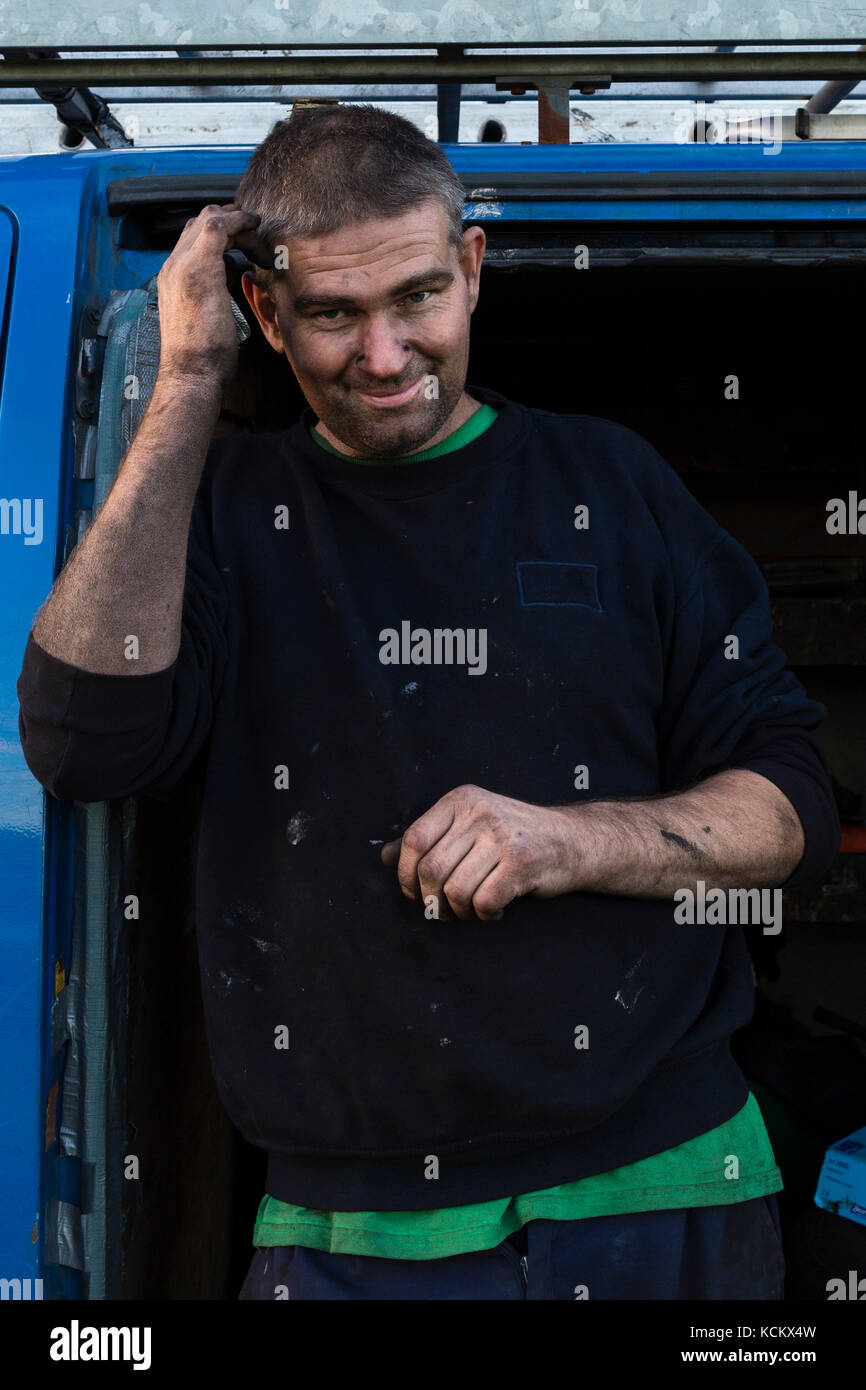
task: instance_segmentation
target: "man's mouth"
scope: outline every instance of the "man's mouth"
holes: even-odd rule
[[[361,391],[357,392],[363,400],[378,408],[384,408],[400,406],[412,399],[419,389],[424,377],[420,377],[407,387],[397,391],[369,393]]]

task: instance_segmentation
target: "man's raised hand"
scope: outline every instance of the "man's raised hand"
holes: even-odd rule
[[[231,309],[223,255],[226,250],[247,244],[261,218],[230,203],[222,206],[211,204],[187,222],[175,246],[161,268],[157,279],[161,346],[159,373],[161,377],[213,382],[215,388],[227,385],[236,371],[238,349],[237,328]]]

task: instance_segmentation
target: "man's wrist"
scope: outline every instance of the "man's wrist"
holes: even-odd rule
[[[157,374],[153,394],[168,398],[191,398],[204,399],[213,403],[218,407],[222,398],[225,382],[217,370],[183,369],[179,366],[161,365]]]
[[[634,802],[625,806],[619,803],[598,801],[573,804],[556,808],[565,814],[571,842],[570,857],[572,885],[567,891],[598,892],[626,891],[616,880],[628,881],[631,855],[641,856],[639,838],[629,824],[628,816],[622,812],[633,810]]]

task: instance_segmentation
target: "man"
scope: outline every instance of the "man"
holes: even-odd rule
[[[484,231],[461,228],[462,186],[439,148],[398,116],[361,106],[314,111],[277,126],[255,152],[233,203],[190,220],[159,275],[162,357],[154,395],[111,491],[33,624],[19,684],[22,742],[30,769],[56,797],[165,796],[193,771],[203,775],[197,889],[199,945],[212,1062],[222,1101],[246,1138],[269,1153],[244,1299],[781,1298],[783,1268],[774,1195],[782,1183],[756,1103],[730,1053],[729,1036],[751,1017],[754,979],[735,901],[827,870],[840,832],[825,765],[809,732],[823,717],[771,644],[767,590],[751,557],[701,508],[648,442],[608,420],[529,409],[466,382],[471,315],[478,298]],[[286,356],[309,407],[289,431],[210,440],[237,351],[221,256],[233,245],[264,248],[273,268],[246,274],[243,289],[270,346]],[[681,902],[713,893],[726,909],[686,922]]]

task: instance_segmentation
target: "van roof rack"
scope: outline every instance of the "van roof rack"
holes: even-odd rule
[[[647,0],[630,17],[589,0],[536,0],[528,17],[522,0],[499,0],[496,6],[463,7],[456,19],[447,0],[427,0],[422,13],[399,13],[399,36],[384,42],[381,13],[374,18],[351,0],[337,0],[340,40],[332,43],[333,15],[326,25],[311,11],[285,0],[246,9],[239,18],[202,0],[179,0],[160,16],[157,37],[153,11],[136,0],[113,0],[112,41],[107,43],[103,0],[81,0],[72,17],[53,0],[28,0],[27,6],[6,14],[0,48],[0,89],[28,89],[54,104],[71,144],[83,136],[101,148],[132,143],[94,88],[208,88],[212,97],[226,89],[276,87],[281,101],[292,101],[291,88],[346,86],[363,94],[372,84],[395,89],[430,83],[437,92],[440,140],[455,140],[462,88],[469,83],[488,84],[494,92],[538,96],[540,144],[568,142],[570,92],[592,96],[616,83],[713,84],[712,100],[722,96],[715,83],[809,81],[824,85],[811,96],[798,128],[801,138],[823,138],[820,120],[866,76],[864,17],[854,9],[835,11],[830,21],[824,0],[786,0],[785,8],[746,6],[739,0],[721,0],[696,17],[692,0]]]

